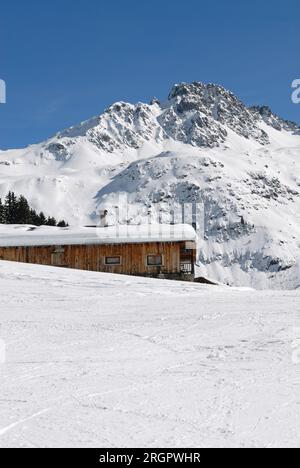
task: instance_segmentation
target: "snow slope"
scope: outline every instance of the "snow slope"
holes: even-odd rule
[[[0,298],[1,320],[0,337],[7,345],[6,362],[0,366],[0,447],[6,447],[214,447],[300,447],[299,317],[300,291],[259,291],[148,279],[0,262]]]
[[[299,266],[300,262],[299,236],[300,232],[300,130],[298,126],[275,115],[266,106],[248,108],[233,94],[220,86],[200,83],[182,84],[173,87],[167,100],[162,103],[155,99],[149,104],[116,103],[99,116],[59,133],[45,142],[20,150],[0,151],[0,197],[10,189],[25,195],[36,209],[42,209],[58,218],[67,218],[71,224],[80,225],[98,221],[100,209],[108,208],[111,222],[115,222],[115,207],[119,205],[121,222],[141,223],[150,215],[157,221],[158,212],[164,222],[168,222],[173,204],[197,202],[204,204],[205,234],[199,256],[199,273],[229,284],[263,288],[268,287],[297,288],[300,284]]]

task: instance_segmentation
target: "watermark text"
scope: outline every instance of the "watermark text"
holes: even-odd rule
[[[4,80],[0,79],[0,104],[5,104],[6,102],[6,84]]]
[[[300,102],[300,79],[295,79],[292,83],[292,87],[294,90],[291,97],[293,103],[295,104],[299,104]]]

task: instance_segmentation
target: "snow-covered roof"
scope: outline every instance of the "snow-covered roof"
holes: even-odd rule
[[[124,225],[104,227],[92,227],[66,228],[50,227],[46,226],[38,227],[26,225],[0,225],[0,247],[36,246],[57,245],[111,244],[120,243],[159,242],[190,241],[196,241],[197,237],[196,233],[192,226],[185,224],[170,225],[162,224],[152,224],[148,225]]]

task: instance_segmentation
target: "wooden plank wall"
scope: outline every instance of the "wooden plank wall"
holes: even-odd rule
[[[180,273],[180,249],[185,247],[185,242],[155,242],[151,243],[138,243],[95,245],[83,245],[24,247],[0,247],[0,260],[12,261],[54,266],[58,266],[78,269],[94,271],[110,272],[124,274],[141,275],[176,274]],[[163,267],[147,267],[147,255],[163,255]],[[105,265],[105,258],[111,256],[121,256],[121,265]]]

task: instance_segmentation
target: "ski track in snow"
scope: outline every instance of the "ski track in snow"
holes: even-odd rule
[[[299,365],[292,362],[292,343],[299,338],[300,291],[260,291],[157,280],[0,262],[0,339],[6,343],[6,363],[0,365],[0,447],[205,447],[300,447],[300,382]]]
[[[45,409],[41,411],[38,411],[40,412],[34,414],[27,418],[23,419],[20,420],[0,430],[0,436],[2,436],[6,433],[13,429],[19,425],[27,422],[49,411],[49,409]]]

